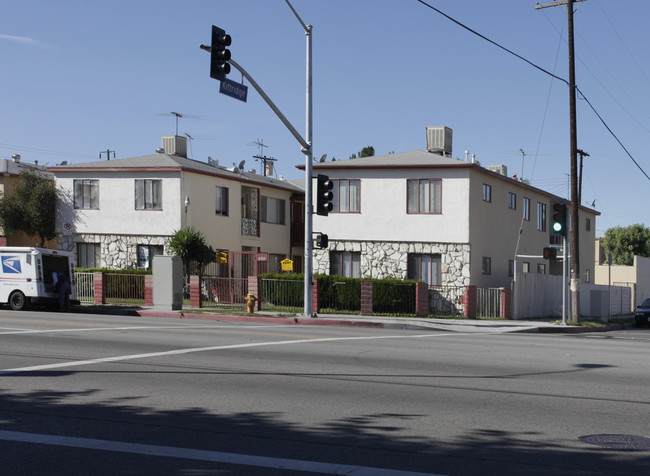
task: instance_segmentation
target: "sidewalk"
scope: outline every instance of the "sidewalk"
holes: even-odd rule
[[[186,307],[176,311],[152,308],[126,308],[114,306],[79,306],[84,312],[111,313],[145,317],[162,317],[176,319],[191,319],[240,322],[253,322],[269,324],[298,325],[315,325],[382,328],[410,330],[433,330],[466,333],[506,333],[517,332],[540,333],[567,333],[600,332],[624,329],[629,326],[622,324],[611,324],[600,327],[564,326],[547,321],[513,320],[451,319],[371,316],[322,314],[315,318],[299,317],[277,317],[276,313],[264,312],[257,312],[252,315],[236,315]]]

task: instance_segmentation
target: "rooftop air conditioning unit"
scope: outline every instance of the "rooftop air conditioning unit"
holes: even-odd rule
[[[162,146],[167,154],[174,155],[182,157],[187,158],[187,138],[175,135],[174,135],[172,136],[162,136]]]
[[[452,136],[453,132],[450,128],[443,126],[436,126],[434,127],[430,126],[426,128],[427,142],[427,151],[441,155],[450,157],[452,153]]]
[[[490,165],[486,168],[491,171],[502,175],[507,177],[507,166],[505,165]]]

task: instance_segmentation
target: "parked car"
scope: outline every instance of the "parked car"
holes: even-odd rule
[[[648,298],[643,301],[643,303],[637,307],[635,314],[635,323],[637,327],[648,327],[650,324],[650,298]]]

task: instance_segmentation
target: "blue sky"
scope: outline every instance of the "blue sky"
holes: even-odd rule
[[[203,162],[210,156],[228,166],[246,159],[246,167],[259,169],[257,140],[268,145],[263,154],[276,158],[277,174],[291,180],[305,175],[294,167],[305,162],[298,143],[251,87],[247,104],[218,93],[219,83],[209,77],[209,54],[199,49],[199,43],[210,43],[211,24],[224,28],[233,37],[232,57],[254,77],[302,135],[305,129],[305,33],[284,0],[114,0],[106,2],[36,0],[4,3],[0,23],[0,158],[19,153],[25,161],[51,165],[97,161],[101,150],[115,150],[118,159],[150,154],[161,145],[161,136],[176,132],[172,111],[188,115],[179,121],[179,135],[191,134],[190,155]],[[453,129],[453,156],[463,158],[468,149],[483,165],[506,164],[510,175],[522,173],[533,185],[561,196],[568,195],[569,153],[568,86],[474,35],[415,0],[291,0],[305,22],[313,25],[314,156],[343,159],[371,144],[378,154],[425,149],[425,126],[447,126]],[[647,20],[650,16],[650,1],[587,0],[575,12],[576,75],[579,88],[643,170],[650,175],[650,110]],[[535,10],[535,0],[478,1],[428,0],[430,5],[559,77],[568,79],[567,16],[563,7]],[[578,146],[591,155],[584,161],[583,205],[596,201],[598,236],[611,226],[650,223],[650,209],[643,198],[650,183],[586,103],[578,99]],[[234,70],[228,78],[239,81],[242,76]]]

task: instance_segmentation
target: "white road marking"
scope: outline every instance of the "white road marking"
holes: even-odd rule
[[[316,472],[326,474],[343,474],[357,476],[442,476],[429,473],[424,473],[359,466],[268,457],[203,450],[163,446],[84,438],[5,431],[0,431],[0,440],[14,441],[79,448],[166,457],[196,460],[238,465],[311,472]]]
[[[353,340],[367,340],[416,338],[460,336],[469,335],[473,336],[482,335],[478,333],[445,333],[441,334],[403,335],[373,336],[351,337],[315,338],[240,344],[179,349],[141,354],[135,354],[67,362],[1,370],[0,376],[21,372],[38,371],[80,366],[149,358],[193,353],[200,352],[269,346],[282,345],[290,345],[306,343],[325,342],[331,342]]]

